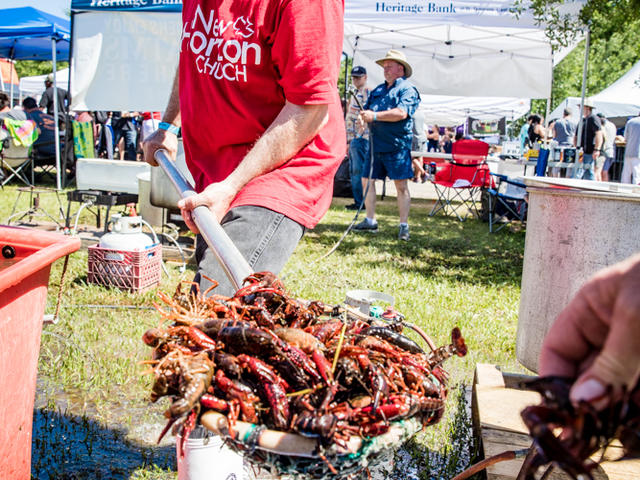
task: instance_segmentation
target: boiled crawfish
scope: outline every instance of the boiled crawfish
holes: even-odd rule
[[[179,287],[174,296],[160,296],[170,308],[160,314],[172,323],[170,327],[150,329],[142,338],[154,351],[156,381],[153,386],[152,401],[164,395],[172,396],[172,403],[166,413],[171,422],[187,418],[182,435],[184,441],[200,410],[213,409],[227,416],[231,435],[238,420],[315,437],[321,446],[335,444],[345,446],[351,435],[369,437],[386,433],[394,421],[416,416],[426,425],[435,423],[441,419],[447,394],[447,375],[440,365],[450,356],[466,354],[465,342],[457,328],[453,330],[451,344],[427,353],[413,341],[402,334],[402,316],[396,312],[389,312],[397,320],[390,328],[342,315],[340,308],[294,299],[288,295],[281,281],[270,272],[259,272],[248,277],[233,297],[201,294],[196,289],[185,295]]]
[[[537,451],[525,461],[519,480],[533,480],[539,468],[552,463],[558,466],[574,479],[593,479],[591,472],[597,467],[597,463],[589,458],[594,454],[604,450],[613,439],[617,439],[621,442],[625,457],[640,457],[640,385],[625,394],[621,400],[614,400],[609,387],[610,403],[602,410],[598,411],[588,403],[582,402],[576,406],[569,400],[569,393],[572,383],[572,379],[561,377],[543,377],[526,383],[526,386],[542,394],[542,401],[540,405],[527,407],[520,413],[530,433]]]

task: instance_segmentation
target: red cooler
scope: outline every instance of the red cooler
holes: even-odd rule
[[[80,239],[67,237],[54,233],[25,228],[0,226],[0,335],[0,479],[25,480],[30,478],[33,407],[35,395],[37,370],[42,324],[46,300],[50,268],[54,261],[79,249],[81,244]]]

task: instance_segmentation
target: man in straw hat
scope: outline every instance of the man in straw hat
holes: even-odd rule
[[[578,169],[574,178],[589,180],[595,180],[595,170],[602,168],[604,161],[604,156],[600,156],[603,143],[603,132],[600,120],[593,112],[594,106],[593,100],[587,97],[584,101],[583,110],[582,128],[577,130],[581,131],[579,139],[576,131],[575,145],[582,148],[583,152],[583,160],[582,165],[590,169]]]
[[[405,241],[409,240],[409,230],[408,219],[410,207],[410,196],[408,188],[408,179],[413,178],[411,153],[413,120],[413,116],[420,103],[420,96],[416,88],[407,80],[412,74],[412,69],[402,52],[392,49],[387,52],[386,56],[376,62],[383,67],[385,82],[377,86],[371,93],[360,116],[361,122],[368,124],[372,136],[373,158],[373,168],[371,178],[384,180],[387,176],[395,182],[400,221],[398,238]],[[354,227],[357,230],[377,232],[378,226],[375,217],[376,197],[375,182],[371,182],[365,198],[366,218]],[[369,157],[362,170],[363,186],[365,191],[371,167],[371,157]]]

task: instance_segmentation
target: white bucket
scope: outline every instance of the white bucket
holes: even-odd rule
[[[180,450],[181,436],[176,436],[176,443],[178,470],[178,480],[247,480],[243,470],[243,457],[227,446],[221,437],[213,436],[206,438],[189,438],[185,445],[184,456]]]
[[[83,190],[89,189],[138,194],[138,185],[137,176],[138,174],[150,171],[150,165],[144,162],[124,161],[100,159],[86,159],[82,158],[77,160],[76,167],[76,184],[78,189]]]

